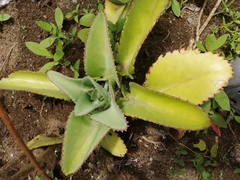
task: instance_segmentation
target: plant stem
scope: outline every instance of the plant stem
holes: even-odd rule
[[[0,115],[3,121],[7,128],[10,133],[14,138],[27,157],[33,165],[41,175],[41,176],[45,178],[45,180],[51,180],[50,178],[41,168],[32,154],[27,147],[22,139],[18,134],[13,125],[10,119],[1,102],[0,103]]]

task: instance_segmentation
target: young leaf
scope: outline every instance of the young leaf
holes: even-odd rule
[[[40,42],[40,45],[46,48],[50,47],[56,39],[56,37],[51,36],[45,39]]]
[[[35,93],[46,96],[53,97],[66,100],[70,100],[70,98],[56,86],[49,80],[46,74],[33,72],[27,72],[20,71],[13,73],[7,78],[3,78],[0,82],[0,89],[19,90]]]
[[[64,16],[61,9],[57,7],[55,10],[55,21],[59,30],[62,29],[63,19]]]
[[[111,0],[106,0],[105,3],[105,7],[104,11],[106,15],[108,21],[111,21],[114,25],[117,22],[120,16],[125,17],[127,9],[128,9],[127,6],[130,7],[127,5],[117,5],[111,2],[109,1]]]
[[[211,148],[210,153],[211,153],[211,157],[215,158],[216,157],[217,157],[218,143],[214,144]]]
[[[43,21],[38,21],[36,22],[38,26],[42,28],[44,30],[48,32],[51,32],[52,28],[52,25],[47,22]]]
[[[92,121],[87,115],[85,116],[75,116],[73,112],[69,116],[66,129],[65,134],[63,146],[62,167],[62,169],[65,175],[68,175],[75,172],[84,162],[89,156],[102,139],[107,133],[110,129],[108,127],[104,126],[99,123],[95,121]]]
[[[85,73],[93,78],[109,80],[113,85],[116,82],[119,86],[119,82],[115,68],[112,52],[110,45],[108,34],[107,22],[105,16],[103,12],[100,12],[96,17],[90,29],[90,30],[86,44],[85,53],[85,60],[84,58],[85,66]]]
[[[84,29],[79,30],[77,34],[78,38],[83,42],[85,43],[87,39],[87,37],[89,30],[88,28],[84,28]]]
[[[43,67],[40,67],[42,68],[38,71],[44,73],[49,70],[53,67],[59,64],[57,63],[59,62],[56,62],[52,61],[54,62],[50,62],[46,63]]]
[[[180,13],[181,11],[179,2],[176,0],[172,0],[172,6],[171,4],[172,10],[177,17],[181,16],[180,15]]]
[[[111,129],[103,139],[100,144],[101,148],[102,147],[113,155],[116,156],[120,157],[124,157],[124,155],[125,155],[127,151],[126,146],[121,138],[118,137],[117,133],[116,133],[113,131]]]
[[[195,41],[196,46],[203,52],[206,52],[206,50],[203,44],[199,41]]]
[[[183,50],[179,51],[175,51],[172,53],[167,53],[164,57],[160,56],[150,69],[148,74],[146,76],[146,80],[144,86],[152,90],[154,90],[173,96],[177,97],[195,104],[200,104],[205,101],[214,94],[218,92],[222,87],[227,85],[228,81],[232,76],[232,70],[230,64],[221,57],[216,54],[210,52],[206,53],[201,53],[195,50]]]
[[[227,123],[226,122],[221,115],[215,113],[211,115],[211,118],[215,124],[223,128],[227,128]]]
[[[53,57],[52,53],[48,51],[45,47],[40,44],[33,42],[27,42],[25,43],[28,49],[34,53],[40,56],[44,56],[48,58],[53,58]]]
[[[205,151],[206,149],[206,143],[202,140],[200,139],[198,143],[192,145],[194,146],[194,147],[199,149],[201,151]]]
[[[221,108],[222,109],[228,111],[230,111],[230,104],[229,99],[226,93],[225,93],[222,89],[219,93],[215,94],[214,99],[218,104]]]
[[[11,16],[7,14],[1,14],[0,12],[0,22],[3,21],[8,21],[6,20],[10,19]]]
[[[123,103],[121,107],[124,114],[128,116],[135,117],[169,127],[172,127],[177,129],[194,130],[202,129],[206,128],[210,126],[210,120],[207,114],[199,107],[179,99],[154,91],[149,90],[134,83],[130,83],[130,93],[126,95],[126,99]]]
[[[223,46],[225,43],[229,35],[227,34],[225,34],[220,37],[215,41],[214,42],[212,47],[212,51],[214,51]]]
[[[89,13],[87,14],[86,14],[80,18],[79,24],[86,27],[90,27],[94,19],[95,15],[93,13]]]
[[[119,73],[123,76],[127,76],[131,78],[134,71],[134,67],[135,59],[142,44],[148,34],[163,11],[168,1],[169,0],[152,0],[150,4],[149,1],[143,0],[135,0],[129,13],[121,36],[120,43],[117,56],[115,61],[120,64],[118,66]]]

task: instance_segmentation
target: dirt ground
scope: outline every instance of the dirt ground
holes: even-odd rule
[[[117,158],[112,156],[107,152],[101,148],[97,148],[82,167],[72,177],[73,180],[105,179],[128,180],[148,180],[188,179],[193,180],[198,179],[199,175],[191,160],[194,154],[190,153],[185,156],[181,156],[185,163],[183,168],[172,161],[176,156],[175,151],[181,146],[170,137],[164,127],[139,120],[128,119],[130,127],[127,132],[119,133],[127,145],[128,151],[124,158]],[[25,1],[15,0],[8,5],[0,9],[0,13],[7,13],[11,15],[11,19],[0,24],[0,78],[7,77],[9,74],[18,70],[37,71],[49,60],[33,54],[25,47],[25,42],[30,41],[39,42],[49,35],[39,28],[36,23],[37,19],[50,22],[54,22],[54,8],[59,7],[65,13],[73,9],[77,5],[71,1],[57,0],[27,0]],[[72,103],[47,98],[46,100],[41,96],[25,92],[11,91],[1,90],[0,98],[6,109],[18,132],[26,143],[39,134],[54,137],[62,137],[64,133],[67,118],[73,107]],[[171,10],[162,15],[143,45],[137,58],[135,76],[135,81],[140,84],[144,82],[145,74],[160,54],[165,54],[166,52],[188,47],[190,39],[195,37],[195,33],[199,11],[192,11],[186,8],[181,13],[181,18],[177,18],[173,14]],[[218,154],[215,159],[218,164],[216,167],[206,167],[206,171],[211,174],[212,180],[235,180],[240,179],[240,175],[233,173],[234,169],[240,167],[240,146],[239,141],[240,133],[239,129],[240,125],[235,122],[230,123],[231,128],[221,129],[222,136],[218,138],[219,145]],[[0,180],[15,179],[34,179],[37,173],[28,166],[28,162],[2,122],[0,120]],[[40,148],[33,151],[36,156],[41,156],[42,163],[41,166],[46,170],[53,170],[55,176],[59,179],[70,179],[62,174],[60,165],[61,149],[61,145],[57,145],[52,147]],[[205,141],[209,147],[213,145],[217,135],[210,127],[206,136],[201,133],[197,135],[193,132],[187,132],[179,142],[193,149],[192,144],[201,139]],[[84,45],[81,41],[76,39],[72,45],[66,49],[66,58],[72,61],[83,58]],[[205,39],[206,34],[221,23],[222,16],[214,16],[205,30],[200,39]],[[89,9],[91,8],[96,9],[96,0],[79,0],[81,14],[83,8]],[[214,6],[217,0],[208,2],[202,18],[202,23]],[[169,169],[175,170],[184,169],[186,173],[172,177],[168,172]],[[200,0],[189,0],[185,5],[192,3],[198,7],[202,7],[204,1]],[[58,67],[55,69],[71,76],[71,71],[63,67]],[[71,22],[66,22],[66,27],[71,25]],[[239,5],[240,1],[236,0],[235,5]],[[83,76],[83,67],[81,67],[81,73]],[[24,173],[17,174],[19,171]]]

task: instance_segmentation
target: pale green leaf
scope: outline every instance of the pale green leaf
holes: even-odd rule
[[[63,18],[64,16],[61,9],[57,7],[55,10],[55,21],[59,29],[62,29],[63,22]]]
[[[40,45],[46,48],[50,47],[53,43],[55,41],[56,37],[51,36],[43,40],[39,43]]]
[[[171,4],[172,10],[177,17],[179,17],[181,12],[180,5],[178,1],[176,0],[172,0],[172,6]]]
[[[93,121],[87,116],[74,116],[74,113],[72,112],[69,117],[66,129],[63,146],[62,167],[63,171],[65,175],[68,175],[77,171],[84,162],[89,156],[102,139],[110,129],[108,127],[104,126],[99,123],[95,121]]]
[[[49,80],[46,74],[33,72],[27,72],[19,71],[14,73],[13,73],[7,78],[3,78],[0,82],[0,89],[19,90],[35,93],[46,96],[53,97],[66,100],[70,100],[70,98],[62,91],[55,85]]]
[[[227,34],[225,34],[221,36],[215,41],[214,41],[212,49],[212,51],[216,50],[224,45],[229,35]]]
[[[95,16],[93,13],[89,13],[87,14],[86,14],[80,18],[79,24],[86,27],[90,27],[92,23]]]
[[[222,87],[227,85],[228,81],[232,76],[232,69],[229,63],[222,58],[217,55],[210,52],[206,53],[201,53],[195,50],[183,50],[179,51],[175,51],[172,53],[167,53],[164,57],[160,56],[157,61],[150,69],[148,74],[146,76],[146,80],[144,86],[150,89],[154,90],[173,96],[177,97],[195,104],[200,104],[204,101],[213,96],[213,94],[218,93]]]
[[[89,30],[88,28],[84,28],[84,29],[79,30],[77,34],[78,38],[83,42],[85,43],[86,42]]]
[[[27,42],[25,43],[28,49],[37,55],[44,56],[48,58],[53,58],[53,56],[51,52],[46,49],[43,45],[33,42]]]
[[[109,127],[112,129],[117,130],[126,130],[127,128],[127,123],[125,118],[123,114],[115,102],[114,92],[113,91],[111,86],[109,86],[109,92],[111,97],[111,101],[110,106],[109,108],[103,111],[99,111],[95,113],[94,113],[90,116],[91,118],[92,119],[99,122],[100,123]]]
[[[199,107],[192,104],[176,98],[154,91],[149,90],[134,83],[130,83],[130,93],[126,97],[126,102],[123,102],[122,106],[122,110],[124,114],[128,116],[135,117],[169,127],[172,127],[177,129],[194,130],[202,129],[206,128],[210,126],[210,120],[207,114]]]
[[[6,20],[10,19],[11,16],[8,14],[1,14],[0,12],[0,22],[3,21],[8,21]]]
[[[206,52],[206,50],[203,44],[199,41],[195,41],[196,46],[203,52]]]
[[[202,140],[200,139],[198,143],[192,145],[194,146],[194,147],[199,149],[201,151],[205,151],[206,149],[206,143]]]
[[[140,50],[141,46],[144,41],[157,20],[163,11],[168,1],[169,0],[151,0],[151,2],[144,0],[138,0],[134,2],[129,13],[120,39],[120,43],[117,56],[115,61],[120,64],[118,66],[119,73],[123,76],[127,76],[131,78],[134,71],[134,66],[135,60],[139,50]]]
[[[47,74],[49,79],[58,87],[69,96],[72,100],[72,101],[76,103],[81,95],[90,90],[92,88],[89,88],[83,85],[82,83],[82,79],[77,79],[68,77],[61,74],[57,72],[52,71],[48,71]]]
[[[59,64],[57,63],[59,62],[56,62],[52,61],[54,62],[49,62],[44,65],[44,66],[40,68],[39,72],[45,73],[45,72],[49,70],[53,67]]]
[[[112,84],[116,82],[119,86],[119,82],[115,68],[115,66],[111,48],[110,45],[108,34],[107,22],[105,16],[103,12],[100,12],[96,17],[90,29],[90,30],[86,44],[85,51],[85,58],[84,60],[85,64],[85,68],[86,74],[92,77],[92,78],[109,80]]]
[[[127,151],[126,146],[123,141],[114,131],[110,130],[107,134],[103,139],[100,144],[101,148],[102,147],[113,155],[116,156],[120,157],[124,157],[124,155],[125,155]]]
[[[44,30],[48,32],[51,32],[53,27],[52,26],[50,23],[43,21],[38,21],[36,22],[39,27],[40,27]]]
[[[126,12],[128,8],[124,5],[118,5],[113,3],[109,0],[106,0],[105,3],[105,7],[104,11],[106,15],[108,21],[111,21],[114,25],[117,22],[120,16],[125,17],[126,13],[125,10]]]

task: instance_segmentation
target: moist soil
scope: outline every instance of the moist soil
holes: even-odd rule
[[[201,139],[207,144],[208,150],[218,140],[218,153],[215,159],[218,163],[216,167],[208,166],[204,168],[214,180],[227,179],[235,180],[240,179],[240,175],[233,172],[240,164],[239,124],[232,121],[227,129],[221,129],[221,138],[209,127],[206,135],[201,132],[186,132],[182,138],[176,141],[167,132],[178,132],[158,125],[135,119],[128,118],[129,124],[128,130],[119,134],[127,145],[128,151],[124,158],[115,157],[98,146],[91,155],[77,172],[72,176],[73,180],[103,179],[130,180],[187,179],[194,180],[200,178],[199,174],[191,161],[195,155],[188,150],[189,154],[177,158],[184,161],[185,165],[181,166],[175,163],[177,149],[182,148],[181,143],[194,150],[193,143],[197,143]],[[77,4],[70,1],[58,0],[29,0],[23,1],[17,0],[0,9],[0,13],[7,13],[11,15],[11,19],[5,22],[0,23],[0,78],[5,78],[11,73],[19,70],[30,71],[37,71],[50,60],[36,55],[26,49],[25,42],[30,41],[39,42],[49,35],[37,26],[36,21],[40,20],[54,23],[54,11],[57,6],[65,13],[71,11]],[[26,92],[1,90],[0,98],[15,127],[26,144],[37,135],[45,135],[51,137],[63,137],[68,116],[73,109],[74,103],[57,100]],[[159,56],[171,51],[189,47],[190,39],[195,38],[195,34],[199,12],[184,8],[181,13],[181,17],[177,18],[170,10],[166,11],[156,23],[143,45],[138,55],[135,70],[134,81],[140,84],[144,83],[146,73]],[[15,179],[33,179],[38,174],[31,166],[2,122],[0,120],[0,180]],[[41,167],[45,170],[52,170],[57,179],[70,179],[61,172],[61,144],[50,147],[39,148],[33,151],[34,155],[41,158]],[[84,45],[80,40],[76,39],[72,44],[65,49],[65,58],[73,62],[78,59],[83,59]],[[204,40],[206,36],[215,27],[221,25],[222,15],[214,16],[200,38]],[[80,7],[80,13],[83,13],[83,8],[90,9],[96,9],[96,0],[78,0]],[[217,1],[208,1],[202,17],[202,24]],[[53,69],[72,76],[72,71],[65,67],[59,66]],[[185,5],[193,4],[199,7],[203,6],[203,0],[189,0]],[[185,174],[171,176],[168,170],[184,170]],[[72,21],[65,21],[64,26],[66,31],[72,26]],[[81,63],[80,73],[83,77],[84,73]],[[239,5],[240,1],[236,0],[234,4]]]

